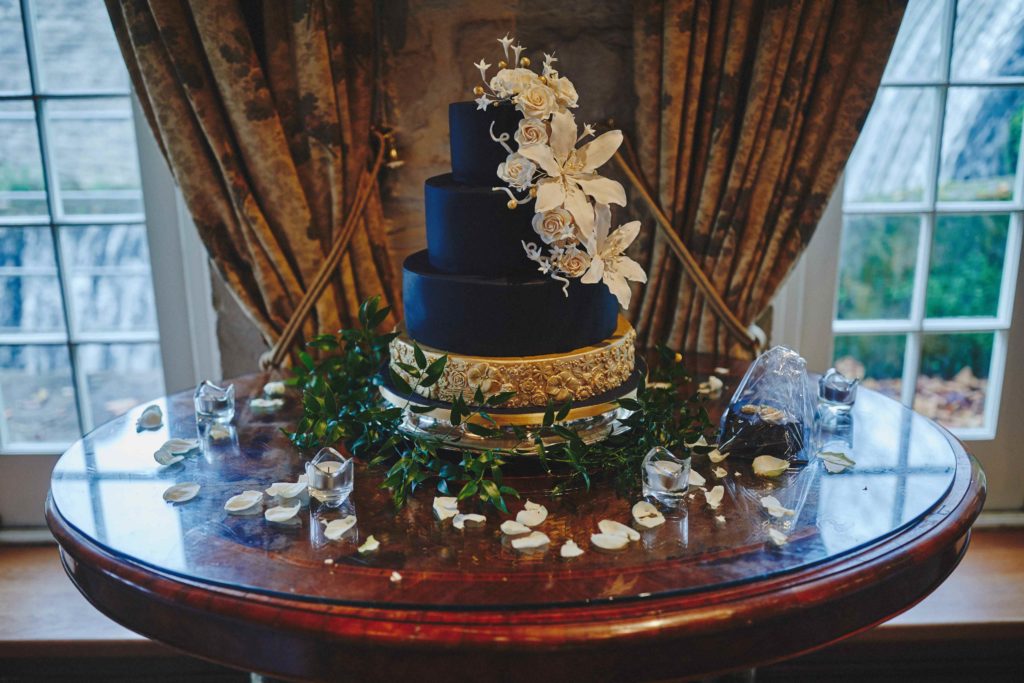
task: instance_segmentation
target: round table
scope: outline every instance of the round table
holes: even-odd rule
[[[718,478],[706,458],[694,457],[694,467],[711,485],[723,484],[726,494],[718,510],[709,509],[700,491],[621,553],[600,552],[588,542],[602,518],[628,522],[633,502],[604,485],[554,498],[547,493],[550,480],[523,474],[509,480],[524,496],[510,505],[513,515],[529,497],[551,511],[541,528],[553,542],[533,553],[514,550],[497,528],[505,516],[488,509],[486,525],[458,530],[432,516],[432,491],[423,490],[396,513],[378,471],[358,465],[354,495],[340,512],[312,504],[291,528],[268,524],[262,516],[231,516],[222,507],[231,495],[298,478],[309,455],[296,452],[282,432],[299,414],[296,394],[277,415],[253,415],[247,399],[260,393],[267,376],[251,375],[234,381],[239,398],[234,430],[218,441],[201,432],[202,452],[168,468],[159,466],[152,454],[167,438],[198,436],[190,392],[154,402],[165,410],[162,429],[137,432],[136,421],[144,406],[95,430],[66,452],[54,470],[46,514],[70,578],[95,607],[128,628],[196,656],[263,674],[299,680],[391,680],[411,674],[426,680],[657,680],[701,677],[786,659],[871,627],[914,605],[948,577],[966,550],[970,526],[982,507],[986,480],[977,463],[946,430],[879,394],[862,389],[847,429],[834,435],[858,464],[850,471],[829,475],[818,461],[771,481],[754,476],[748,463],[725,460],[726,476]],[[169,485],[188,480],[202,485],[197,498],[175,506],[160,496]],[[346,514],[357,515],[357,527],[337,542],[324,538],[324,522]],[[570,537],[588,552],[573,560],[562,559],[557,549]],[[792,514],[772,518],[760,503],[773,494]],[[359,554],[356,549],[370,533],[382,543],[375,553]],[[768,540],[769,528],[781,529],[789,540],[779,547]]]

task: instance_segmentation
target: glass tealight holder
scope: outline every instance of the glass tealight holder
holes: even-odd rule
[[[842,423],[850,411],[855,402],[859,380],[855,378],[848,378],[832,367],[819,380],[818,418],[820,428],[830,429]]]
[[[320,450],[316,456],[306,464],[306,471],[310,495],[328,507],[339,507],[349,498],[354,486],[354,464],[352,459],[346,458],[335,449],[327,447]]]
[[[227,424],[233,419],[235,412],[235,390],[233,385],[221,387],[205,379],[196,389],[194,396],[194,402],[197,421],[203,423]]]
[[[643,495],[654,499],[661,503],[670,507],[676,507],[687,493],[691,464],[690,457],[680,458],[664,447],[655,447],[648,452],[643,461]]]

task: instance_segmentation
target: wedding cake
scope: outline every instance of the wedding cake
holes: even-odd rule
[[[484,83],[475,89],[477,100],[450,104],[448,113],[452,171],[425,181],[426,249],[410,255],[404,263],[403,284],[405,324],[391,344],[390,370],[414,389],[405,396],[386,380],[381,392],[395,405],[411,402],[441,408],[460,394],[470,405],[497,394],[512,394],[491,412],[495,417],[541,413],[549,403],[571,403],[578,415],[598,414],[587,406],[603,410],[635,389],[643,370],[634,349],[635,332],[619,311],[630,304],[629,280],[646,281],[641,267],[622,253],[640,230],[637,221],[612,230],[610,204],[626,205],[622,185],[597,173],[597,168],[609,160],[623,140],[620,131],[610,131],[598,136],[589,124],[580,129],[573,115],[578,99],[574,86],[554,68],[555,56],[545,55],[541,73],[530,70],[522,48],[506,37],[500,40],[505,54],[492,78],[483,59],[477,65]],[[418,348],[428,363],[447,355],[443,373],[428,386],[419,386],[410,370],[416,366]]]

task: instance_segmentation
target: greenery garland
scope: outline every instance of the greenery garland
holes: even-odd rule
[[[395,333],[380,334],[375,331],[391,311],[380,307],[379,296],[364,301],[359,310],[359,328],[343,330],[336,335],[321,335],[309,341],[288,384],[302,389],[303,414],[294,432],[286,432],[293,444],[304,450],[342,443],[352,455],[387,469],[382,486],[390,490],[396,507],[401,507],[419,487],[434,486],[442,495],[456,495],[460,501],[475,498],[507,513],[506,496],[520,497],[515,489],[503,483],[503,468],[510,453],[495,450],[453,453],[453,445],[434,437],[414,436],[400,432],[404,410],[421,411],[418,406],[397,407],[386,404],[380,397],[381,370],[389,359],[388,346]],[[568,473],[561,487],[583,484],[588,489],[596,478],[610,479],[624,494],[640,488],[642,459],[651,448],[661,446],[680,456],[703,447],[696,444],[711,426],[703,396],[683,396],[680,391],[691,379],[683,368],[680,354],[661,346],[651,370],[651,382],[641,381],[634,398],[619,399],[618,404],[632,413],[621,421],[624,429],[597,443],[588,444],[561,423],[573,406],[548,404],[541,429],[510,428],[520,441],[531,442],[542,467],[550,472],[556,467]],[[487,411],[509,400],[511,392],[485,398],[478,389],[470,406],[462,396],[452,403],[450,422],[482,437],[503,435]],[[447,355],[428,364],[423,352],[415,346],[415,365],[403,364],[401,368],[416,380],[412,387],[392,370],[389,381],[402,393],[411,394],[436,383],[444,371]],[[561,439],[554,445],[543,443],[553,437]]]

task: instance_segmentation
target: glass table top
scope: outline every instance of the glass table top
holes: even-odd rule
[[[232,517],[222,508],[226,499],[245,490],[266,490],[273,482],[296,481],[309,454],[298,453],[282,433],[298,413],[298,397],[290,394],[285,411],[269,416],[250,413],[247,397],[258,395],[265,377],[254,375],[236,382],[239,408],[230,438],[218,442],[198,434],[189,392],[156,402],[166,414],[162,429],[138,432],[135,423],[144,406],[95,430],[68,450],[53,471],[51,495],[57,512],[76,530],[117,558],[195,582],[315,602],[433,609],[594,603],[702,591],[765,578],[825,562],[877,542],[926,517],[949,490],[957,468],[956,453],[943,429],[892,400],[865,389],[859,393],[848,430],[841,430],[829,450],[844,450],[858,463],[842,474],[827,474],[819,460],[770,481],[754,476],[748,463],[729,458],[722,463],[729,473],[718,480],[706,457],[694,457],[694,467],[709,483],[726,487],[721,508],[710,510],[699,491],[675,511],[666,511],[667,524],[641,533],[641,540],[617,553],[602,552],[589,544],[601,518],[629,522],[633,502],[602,486],[554,497],[547,494],[552,480],[538,476],[513,476],[507,481],[524,495],[521,501],[511,500],[509,517],[487,509],[485,526],[459,531],[431,514],[432,491],[421,490],[407,506],[396,513],[376,471],[359,464],[353,496],[339,512],[313,505],[300,511],[297,527],[267,524],[262,515]],[[527,498],[544,504],[551,514],[540,529],[552,539],[545,549],[526,553],[513,549],[497,527],[519,509]],[[159,466],[152,454],[168,437],[201,438],[202,452],[168,468]],[[178,482],[195,482],[202,486],[196,499],[175,505],[162,500],[163,490]],[[347,514],[357,515],[356,527],[337,542],[324,538],[324,522]],[[770,494],[795,513],[781,520],[769,517],[759,501]],[[571,561],[559,557],[558,548],[570,538],[587,551]],[[378,552],[362,555],[355,549],[371,534],[382,543]],[[789,541],[778,548],[767,540],[769,527],[784,531]]]

